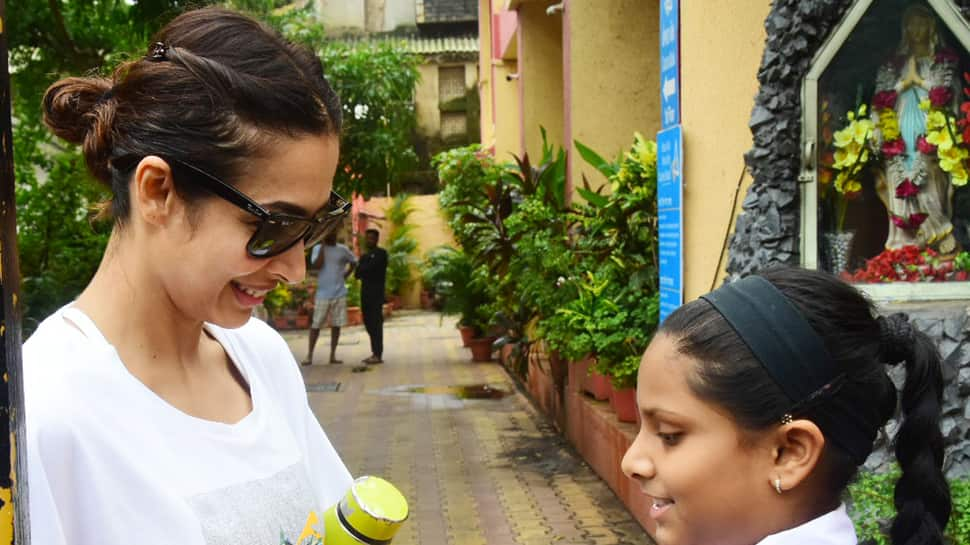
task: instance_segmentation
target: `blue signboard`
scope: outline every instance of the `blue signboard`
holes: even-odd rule
[[[679,0],[661,0],[660,25],[661,108],[662,128],[666,129],[676,125],[680,124],[680,106],[679,93],[680,89],[679,50]]]
[[[657,133],[657,176],[659,268],[660,306],[660,320],[662,321],[672,312],[683,303],[683,219],[682,214],[683,166],[682,133],[680,124]]]

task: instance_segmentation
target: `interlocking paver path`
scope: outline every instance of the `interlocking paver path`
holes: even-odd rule
[[[311,406],[353,475],[378,475],[397,485],[409,500],[412,515],[395,538],[394,545],[559,545],[587,544],[648,545],[650,540],[609,489],[528,402],[497,363],[470,363],[468,350],[461,347],[454,320],[433,313],[398,311],[385,325],[385,364],[368,367],[368,372],[353,372],[361,359],[369,355],[368,337],[362,327],[343,328],[338,353],[344,365],[328,365],[329,330],[323,329],[315,354],[315,365],[303,368]],[[285,332],[285,336],[299,362],[306,353],[306,332]]]

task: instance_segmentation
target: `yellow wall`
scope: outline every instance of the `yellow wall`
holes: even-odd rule
[[[494,77],[495,107],[498,114],[495,119],[494,134],[495,157],[500,161],[513,161],[512,154],[521,155],[523,150],[521,144],[520,109],[519,80],[508,81],[507,76],[519,73],[516,61],[501,61],[501,64],[494,65]],[[488,143],[482,142],[488,148]]]
[[[524,117],[522,128],[525,134],[525,149],[535,161],[541,156],[542,144],[540,125],[546,128],[549,143],[554,146],[561,146],[563,142],[563,80],[562,13],[547,15],[545,8],[555,2],[543,2],[523,3],[518,9],[520,54],[519,59],[520,78],[519,83],[522,87],[522,110]]]
[[[428,251],[445,244],[455,246],[451,232],[439,210],[437,195],[414,195],[409,201],[414,210],[408,221],[414,227],[411,233],[418,243],[414,256],[418,263],[422,263]],[[420,293],[422,288],[420,280],[420,271],[418,267],[413,267],[411,276],[414,280],[404,294],[402,300],[405,308],[420,308]],[[366,202],[366,210],[372,214],[384,215],[392,200],[384,197],[375,197]],[[371,219],[370,226],[381,230],[380,245],[386,248],[389,233],[386,221]]]
[[[715,278],[724,275],[717,268],[726,229],[733,228],[732,200],[744,166],[743,155],[753,144],[748,122],[758,86],[756,77],[765,41],[764,23],[770,8],[769,0],[686,0],[681,2],[681,112],[684,140],[684,280],[685,300],[689,301],[710,290]]]
[[[582,187],[582,175],[586,176],[595,188],[606,180],[576,154],[571,142],[578,140],[609,160],[631,146],[634,130],[652,140],[660,126],[659,53],[659,2],[639,0],[570,0],[567,4],[569,63],[570,98],[571,134],[566,136],[572,151],[569,156],[573,188]]]
[[[427,136],[436,135],[440,130],[439,90],[438,69],[437,64],[424,63],[419,66],[420,79],[415,90],[416,115],[417,119],[417,129],[420,134]]]
[[[492,90],[493,86],[492,75],[491,46],[492,40],[491,15],[488,0],[479,0],[479,37],[478,88],[479,92],[481,121],[480,126],[482,146],[487,148],[494,142],[495,134],[493,119],[494,113],[492,109]]]

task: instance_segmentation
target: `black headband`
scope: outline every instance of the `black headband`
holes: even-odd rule
[[[727,321],[791,402],[791,412],[834,392],[845,377],[831,357],[822,340],[790,300],[768,281],[759,276],[750,276],[726,285],[701,297],[710,303]],[[871,451],[876,432],[854,411],[848,410],[836,421],[816,422],[833,441],[847,451],[861,464]]]

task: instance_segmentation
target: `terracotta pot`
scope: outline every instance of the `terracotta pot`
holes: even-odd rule
[[[591,371],[587,378],[586,389],[597,401],[605,401],[609,399],[612,388],[609,378],[595,371]]]
[[[391,304],[384,304],[382,307],[382,313],[384,318],[390,318],[395,307]]]
[[[475,328],[468,326],[459,326],[459,330],[461,337],[462,342],[462,346],[466,347],[470,346],[470,342],[474,337],[475,332]]]
[[[422,290],[420,294],[420,300],[421,308],[425,310],[431,310],[433,306],[433,299],[431,296],[430,292],[426,290]]]
[[[356,306],[352,306],[347,308],[347,326],[354,326],[363,324],[362,317],[362,313],[361,308]]]
[[[479,337],[470,340],[468,346],[471,350],[472,355],[471,359],[475,362],[487,362],[492,360],[492,344],[496,339],[496,337]]]
[[[311,320],[309,315],[297,315],[294,319],[294,328],[299,329],[308,329],[310,325]]]
[[[619,421],[622,422],[636,423],[638,415],[636,401],[636,392],[635,388],[625,388],[617,389],[613,388],[610,398],[612,407]]]
[[[278,330],[289,329],[289,322],[285,317],[281,316],[275,316],[272,320],[273,326]]]
[[[387,297],[388,303],[391,307],[391,310],[396,310],[402,308],[402,299],[400,295],[391,295]]]

